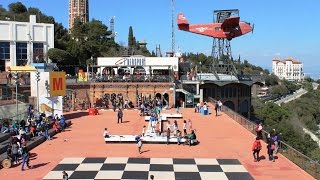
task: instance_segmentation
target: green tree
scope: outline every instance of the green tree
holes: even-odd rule
[[[9,12],[19,14],[27,12],[27,9],[25,5],[24,5],[20,2],[15,2],[17,3],[12,3],[8,5],[9,9]]]
[[[69,52],[59,49],[55,48],[50,48],[52,49],[49,49],[47,54],[50,59],[51,59],[53,63],[58,63],[69,64],[74,62],[72,60],[73,58]]]
[[[133,30],[132,26],[129,27],[128,42],[128,46],[130,47],[134,46],[135,42],[135,39],[133,34]]]
[[[276,85],[278,86],[273,86],[271,90],[271,94],[280,97],[278,96],[282,96],[285,95],[289,93],[289,91],[285,85]]]
[[[278,85],[279,81],[280,81],[278,77],[276,75],[272,74],[270,75],[268,75],[265,79],[265,84],[268,86],[273,86]]]

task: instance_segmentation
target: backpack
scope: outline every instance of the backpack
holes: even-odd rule
[[[271,150],[274,150],[275,148],[275,144],[272,144],[271,146]]]
[[[261,150],[262,146],[260,141],[256,141],[256,145],[255,149],[257,150]]]

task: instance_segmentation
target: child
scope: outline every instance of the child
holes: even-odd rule
[[[190,130],[194,129],[192,127],[192,122],[189,118],[188,122],[189,130]]]
[[[68,174],[64,171],[62,172],[63,176],[62,180],[68,180]]]
[[[145,136],[145,130],[146,126],[144,124],[142,131],[142,136]]]
[[[103,138],[109,138],[110,136],[109,137],[109,133],[106,127],[104,130],[103,136],[105,137]]]
[[[141,155],[142,151],[141,153],[142,144],[142,141],[139,137],[139,139],[137,143],[138,150]]]
[[[186,120],[184,120],[183,125],[183,129],[184,135],[187,135],[187,125]]]
[[[156,121],[154,119],[151,124],[151,128],[152,128],[151,132],[154,133],[155,131],[156,125]]]

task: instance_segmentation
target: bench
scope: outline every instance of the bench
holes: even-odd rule
[[[137,136],[135,135],[112,135],[108,138],[104,138],[105,142],[108,143],[136,143],[135,137]],[[142,142],[148,144],[166,144],[167,142],[167,137],[165,136],[154,136],[149,135],[141,137]],[[171,136],[169,140],[169,143],[172,144],[177,144],[177,137],[173,136]],[[184,143],[186,139],[182,138],[180,143]]]
[[[167,113],[162,113],[161,116],[168,118],[183,118],[182,114],[174,113],[176,114],[170,113],[171,114]]]
[[[167,121],[167,117],[163,116],[161,116],[161,121]],[[151,116],[145,116],[145,121],[149,121]]]
[[[7,141],[5,140],[9,139],[10,135],[10,133],[0,133],[0,142]]]

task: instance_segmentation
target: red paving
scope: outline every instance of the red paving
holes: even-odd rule
[[[251,149],[254,138],[254,136],[241,126],[226,115],[224,114],[217,117],[213,115],[205,116],[193,112],[193,109],[181,109],[184,118],[193,120],[193,126],[196,130],[197,137],[200,142],[198,146],[185,146],[158,144],[144,144],[142,151],[148,151],[140,155],[135,144],[106,144],[102,136],[104,127],[108,127],[110,134],[141,134],[144,118],[139,116],[137,111],[132,110],[124,111],[124,119],[125,123],[117,124],[116,114],[112,111],[100,111],[100,115],[96,116],[83,116],[72,120],[72,126],[66,131],[55,136],[55,139],[45,142],[30,152],[38,154],[30,163],[37,168],[20,172],[20,166],[8,169],[0,169],[0,180],[6,180],[17,179],[23,177],[24,180],[31,179],[29,180],[41,179],[59,163],[63,158],[70,157],[152,157],[185,158],[230,158],[239,159],[243,165],[255,179],[293,179],[302,180],[313,179],[312,177],[288,160],[283,156],[279,154],[279,159],[274,162],[263,160],[257,163],[253,161]],[[262,150],[261,155],[267,156],[265,145]],[[178,119],[179,128],[181,129],[183,121],[182,119]],[[79,114],[80,112],[74,112]]]

